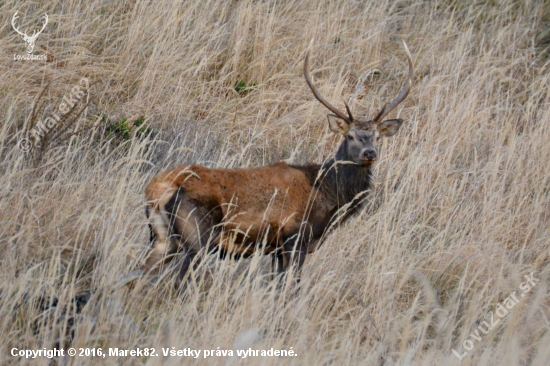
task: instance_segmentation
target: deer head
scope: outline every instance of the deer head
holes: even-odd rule
[[[339,110],[328,102],[318,91],[312,81],[309,70],[309,49],[306,53],[303,70],[305,78],[316,99],[335,114],[328,114],[329,127],[333,133],[340,134],[345,137],[337,153],[337,159],[342,160],[351,161],[360,165],[371,165],[377,158],[377,149],[380,144],[381,136],[389,137],[395,134],[399,129],[403,121],[402,119],[393,119],[383,120],[394,108],[406,98],[410,90],[414,73],[414,69],[411,55],[405,41],[403,43],[408,60],[409,68],[408,77],[403,88],[397,97],[389,104],[385,105],[377,115],[371,120],[364,118],[355,120],[348,105],[344,100],[347,115]]]
[[[44,18],[44,23],[42,27],[38,32],[34,29],[33,34],[29,37],[26,33],[26,29],[25,28],[25,32],[22,32],[16,27],[15,22],[18,17],[17,13],[19,13],[16,11],[12,18],[12,26],[17,33],[22,36],[23,40],[27,43],[26,50],[28,54],[32,53],[35,45],[35,41],[45,28],[48,22],[48,15],[44,13],[43,20]]]

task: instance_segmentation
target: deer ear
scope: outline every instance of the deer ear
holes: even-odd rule
[[[349,123],[335,115],[329,114],[328,116],[327,114],[329,125],[329,127],[332,132],[339,134],[344,134],[348,132],[350,128]]]
[[[402,119],[389,119],[391,120],[386,120],[382,122],[377,125],[377,129],[380,134],[380,135],[388,137],[393,136],[399,129],[403,121]]]

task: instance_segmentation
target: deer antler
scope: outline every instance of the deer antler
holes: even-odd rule
[[[350,112],[349,108],[345,102],[346,108],[348,112],[349,116],[347,116],[342,112],[328,102],[318,91],[312,81],[309,70],[309,48],[306,54],[303,69],[303,73],[307,83],[312,91],[316,99],[320,102],[337,116],[345,121],[349,124],[353,122],[353,118]]]
[[[408,60],[409,68],[408,78],[403,88],[397,97],[389,104],[385,105],[375,118],[374,117],[373,122],[377,123],[381,120],[406,98],[410,90],[412,84],[412,80],[414,76],[414,68],[412,58],[407,45],[403,39],[403,44],[405,49]]]
[[[24,37],[29,37],[25,34],[27,33],[21,33],[23,32],[19,31],[15,24],[16,19],[18,18],[17,13],[18,15],[18,11],[16,11],[12,18],[12,23],[11,21],[12,26],[17,33]]]
[[[30,38],[36,39],[42,32],[45,28],[48,22],[48,15],[46,14],[44,14],[44,23],[40,31],[39,30],[37,34],[36,31],[33,31],[33,36]]]

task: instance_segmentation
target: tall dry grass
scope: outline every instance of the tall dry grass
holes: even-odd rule
[[[550,22],[548,3],[527,0],[453,1],[184,1],[143,2],[129,1],[6,1],[0,4],[0,71],[0,172],[0,334],[1,364],[49,364],[47,359],[28,360],[10,356],[10,350],[62,346],[130,349],[138,347],[212,349],[293,349],[299,356],[284,358],[90,358],[58,358],[58,364],[139,364],[448,365],[550,365],[550,297],[548,293],[550,228],[550,116],[548,51]],[[411,95],[396,113],[407,120],[396,137],[386,142],[376,170],[375,184],[364,210],[332,233],[319,251],[307,257],[301,289],[296,296],[275,288],[270,279],[269,259],[258,257],[238,262],[209,259],[198,271],[187,297],[183,299],[173,291],[170,274],[155,280],[142,277],[126,287],[116,281],[140,266],[148,248],[143,187],[155,173],[178,164],[192,162],[214,167],[258,166],[284,159],[295,163],[318,162],[333,152],[339,141],[328,131],[324,108],[313,98],[300,73],[304,54],[312,38],[312,67],[322,93],[341,108],[342,97],[351,98],[355,115],[371,115],[398,93],[406,74],[405,56],[398,40],[405,38],[412,52],[417,71]],[[48,116],[83,76],[90,80],[89,105],[79,118],[68,118],[55,128],[64,129],[47,147],[23,155],[15,145],[36,122]],[[524,275],[535,271],[540,281],[489,333],[481,336],[461,362],[451,351],[464,352],[463,344],[497,305],[520,287]],[[45,11],[50,20],[33,53],[48,55],[48,62],[14,62],[12,54],[23,54],[26,46],[9,23],[18,9],[22,28],[32,29]],[[143,115],[150,134],[127,139],[109,132],[108,126],[128,118],[128,124]],[[86,294],[90,301],[78,310],[75,296]],[[250,89],[234,90],[243,81]]]

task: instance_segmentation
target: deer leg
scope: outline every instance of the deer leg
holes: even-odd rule
[[[185,195],[184,190],[178,190],[178,197],[174,199],[174,202],[167,204],[167,210],[172,213],[173,229],[180,235],[179,245],[180,249],[184,254],[179,267],[179,271],[177,287],[184,287],[183,282],[190,267],[194,270],[198,267],[199,261],[194,261],[194,258],[201,249],[209,250],[209,244],[215,226],[221,218],[221,210],[218,208],[210,209],[200,204],[194,200],[189,200]],[[190,281],[188,276],[187,281]]]
[[[184,289],[189,281],[190,276],[185,283],[184,280],[187,273],[192,264],[193,264],[192,268],[193,272],[198,266],[199,262],[198,260],[194,260],[196,256],[196,252],[192,251],[187,251],[184,255],[179,267],[178,280],[176,283],[176,289]]]
[[[296,281],[298,283],[300,282],[301,272],[302,267],[305,261],[306,256],[307,252],[307,247],[303,240],[298,239],[298,241],[287,241],[284,246],[284,255],[286,260],[284,260],[286,266],[284,270],[287,271],[293,266],[295,271]]]
[[[271,254],[272,258],[272,272],[273,274],[272,279],[274,280],[278,278],[280,274],[284,273],[285,265],[285,261],[286,257],[284,255],[281,251],[282,250],[278,250],[276,251],[275,251]]]
[[[149,271],[153,269],[157,271],[165,264],[171,260],[171,256],[167,257],[167,255],[174,254],[178,247],[170,237],[170,229],[164,218],[159,210],[151,210],[148,206],[146,209],[146,215],[149,219],[150,239],[152,247],[152,250],[145,262],[144,269],[145,271]]]
[[[283,253],[286,258],[285,263],[285,272],[293,265],[296,278],[296,283],[299,283],[301,278],[301,270],[308,252],[308,244],[312,241],[313,233],[311,226],[307,221],[302,224],[302,230],[298,233],[286,239],[283,246]]]

